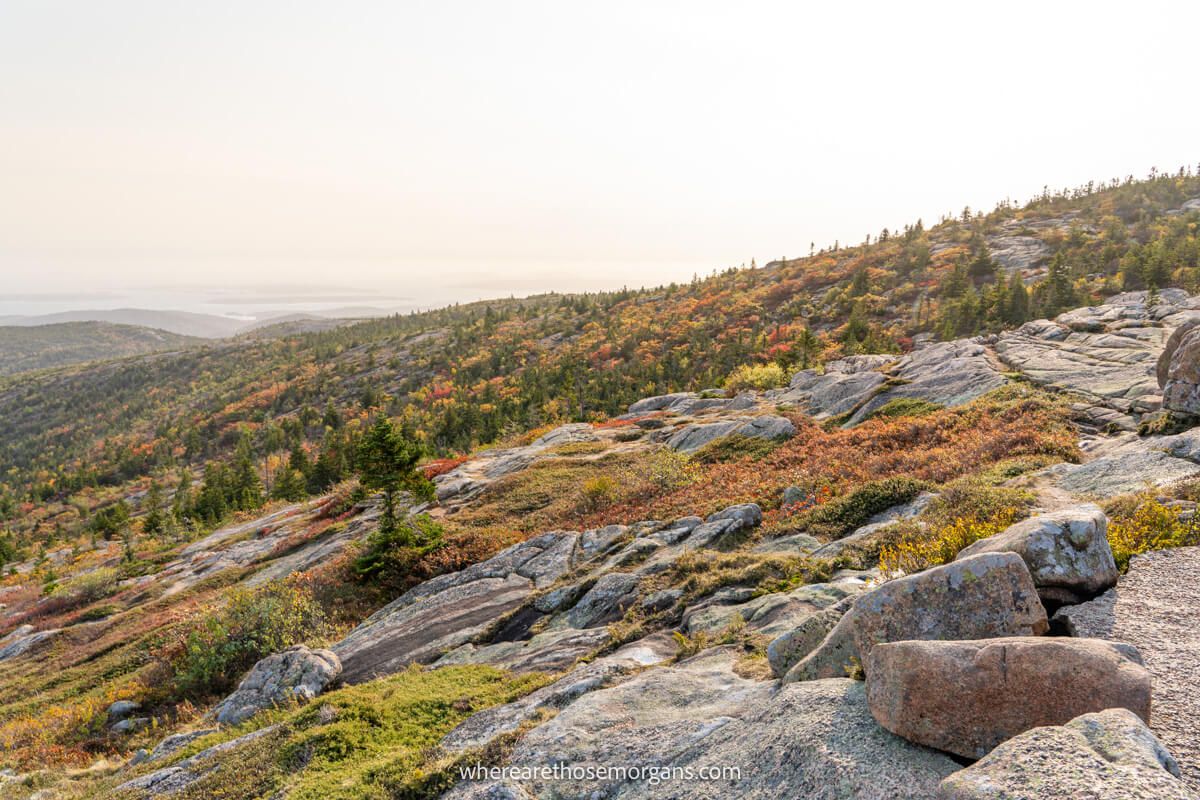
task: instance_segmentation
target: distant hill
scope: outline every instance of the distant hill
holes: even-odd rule
[[[257,323],[232,318],[191,312],[123,308],[119,309],[102,309],[80,310],[41,315],[0,317],[0,325],[28,327],[77,322],[102,322],[120,325],[138,326],[190,337],[223,338],[231,336]]]
[[[387,316],[390,312],[383,309],[364,307],[345,307],[318,312],[292,313],[284,311],[268,311],[256,312],[251,320],[217,315],[173,310],[156,310],[135,308],[74,310],[40,315],[20,315],[0,316],[0,326],[30,327],[75,322],[102,322],[151,328],[184,336],[214,339],[226,338],[282,323],[291,323],[301,320],[314,322],[311,328],[295,327],[292,332],[304,330],[322,330],[342,325],[348,320]]]
[[[0,327],[0,375],[9,375],[39,369],[189,347],[202,343],[202,339],[146,327],[98,322],[66,322],[50,325]]]
[[[239,333],[238,338],[247,338],[264,339],[325,331],[362,321],[362,319],[317,317],[298,314],[267,319]]]

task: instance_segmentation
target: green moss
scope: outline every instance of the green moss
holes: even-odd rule
[[[1138,426],[1138,434],[1142,436],[1155,435],[1171,435],[1180,433],[1195,427],[1198,421],[1195,416],[1167,410],[1161,410],[1143,417]]]
[[[871,413],[867,419],[924,416],[942,410],[945,406],[917,398],[897,398],[886,403]]]
[[[729,435],[711,441],[695,451],[691,456],[694,461],[707,464],[736,461],[743,459],[759,460],[767,456],[779,446],[780,442],[761,438],[741,435]]]
[[[206,738],[174,756],[176,762],[221,742],[231,740],[270,723],[278,725],[267,734],[214,757],[212,770],[174,797],[178,800],[208,800],[215,797],[243,798],[279,796],[294,800],[384,800],[437,796],[452,784],[456,776],[451,759],[439,758],[433,748],[441,738],[470,715],[489,707],[510,702],[547,683],[550,677],[539,674],[517,676],[488,666],[468,665],[429,670],[415,667],[387,678],[335,691],[300,709],[262,714],[244,726]],[[106,794],[102,791],[92,796],[134,800],[138,793]],[[162,762],[139,769],[138,775],[164,767]]]
[[[921,492],[932,487],[928,482],[904,477],[894,477],[868,483],[848,494],[831,500],[807,512],[797,523],[797,528],[811,533],[837,539],[867,523],[869,518],[894,506],[909,502]]]

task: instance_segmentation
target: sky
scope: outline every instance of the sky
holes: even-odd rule
[[[759,264],[911,222],[1060,187],[1200,162],[1200,103],[1196,103],[1194,51],[1185,33],[1200,29],[1200,3],[664,2],[546,2],[223,0],[0,0],[0,299],[11,309],[129,302],[132,297],[178,306],[199,292],[351,297],[421,306],[489,297],[660,284],[758,260]]]

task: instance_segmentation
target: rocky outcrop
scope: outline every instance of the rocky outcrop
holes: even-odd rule
[[[1042,470],[1039,475],[1058,488],[1076,496],[1100,499],[1143,490],[1148,487],[1163,486],[1200,474],[1200,465],[1191,459],[1200,457],[1193,449],[1181,447],[1183,438],[1194,441],[1194,437],[1141,437],[1133,434],[1104,438],[1090,444],[1088,459],[1082,463],[1060,463]]]
[[[980,758],[1005,740],[1034,727],[1065,724],[1079,715],[1116,707],[1127,708],[1148,722],[1151,708],[1151,679],[1134,648],[1094,639],[1070,639],[1047,637],[1021,637],[966,641],[907,641],[876,645],[870,653],[867,668],[867,697],[873,716],[885,728],[909,740],[968,758]]]
[[[653,782],[645,771],[636,778],[613,775],[600,779],[542,776],[506,785],[461,784],[446,797],[556,797],[693,798],[697,799],[802,797],[814,799],[930,797],[940,781],[959,767],[949,757],[909,743],[881,729],[870,716],[861,683],[844,679],[790,685],[777,692],[772,684],[740,678],[733,670],[736,654],[721,647],[674,666],[652,669],[614,686],[585,694],[548,722],[530,731],[514,748],[509,763],[514,767],[561,763],[573,766],[610,765],[655,771]],[[729,771],[716,781],[671,779],[687,770],[695,774],[715,768]]]
[[[851,599],[866,587],[861,581],[847,580],[833,583],[809,584],[788,592],[769,593],[746,599],[744,595],[753,595],[752,591],[732,589],[718,593],[685,610],[682,625],[683,630],[690,635],[702,634],[713,635],[737,622],[744,622],[748,630],[765,636],[776,637],[793,631],[813,615]]]
[[[855,627],[852,607],[834,625],[820,642],[817,647],[801,657],[798,651],[795,655],[799,658],[788,670],[783,679],[784,683],[846,677],[860,665],[860,657],[855,641]],[[785,656],[777,660],[787,660]]]
[[[1156,400],[1159,388],[1155,367],[1168,336],[1174,328],[1189,317],[1197,301],[1178,289],[1160,292],[1158,305],[1146,307],[1146,292],[1133,292],[1111,297],[1103,305],[1072,310],[1051,321],[1043,320],[1028,323],[1017,330],[1002,333],[996,338],[995,352],[1003,362],[1038,383],[1068,389],[1093,398],[1119,411],[1154,410],[1143,405],[1147,400]]]
[[[1020,557],[1012,553],[983,553],[913,575],[887,582],[857,599],[851,612],[856,648],[866,667],[872,647],[880,643],[909,640],[968,639],[1037,635],[1044,633],[1048,627],[1045,610],[1039,600],[1028,570]]]
[[[145,761],[154,761],[172,754],[195,741],[218,731],[216,727],[199,729],[193,731],[171,735],[164,738],[146,755]]]
[[[1050,247],[1037,237],[1018,235],[988,237],[989,256],[1007,273],[1033,268],[1050,256]]]
[[[109,723],[113,723],[127,718],[131,716],[141,708],[140,704],[136,702],[127,700],[120,700],[111,704],[108,708],[106,714]]]
[[[962,405],[1006,384],[1006,379],[984,345],[980,341],[967,339],[931,344],[907,355],[888,370],[892,379],[886,388],[874,394],[854,412],[846,425],[859,424],[889,402],[900,399],[915,399],[950,407]]]
[[[300,644],[269,656],[261,660],[253,667],[234,692],[219,703],[209,714],[221,725],[236,725],[265,709],[296,702],[306,702],[317,696],[340,676],[342,669],[338,656],[329,650],[312,650]]]
[[[1195,720],[1200,719],[1200,698],[1195,689],[1196,676],[1200,674],[1200,638],[1196,634],[1196,622],[1200,617],[1200,546],[1153,552],[1133,557],[1129,568],[1116,587],[1092,601],[1060,610],[1054,620],[1073,636],[1101,638],[1129,643],[1137,647],[1154,679],[1155,708],[1150,727],[1180,761],[1184,778],[1194,792],[1200,793],[1200,741]]]
[[[486,746],[502,735],[514,732],[541,716],[559,711],[587,693],[599,690],[626,678],[639,670],[641,666],[637,661],[615,658],[608,658],[579,666],[559,680],[511,703],[485,710],[475,714],[459,725],[440,741],[440,748],[450,752],[457,752]]]
[[[690,453],[717,439],[729,436],[738,436],[771,440],[782,440],[790,438],[797,432],[794,425],[790,420],[777,415],[765,414],[757,416],[730,419],[707,423],[693,423],[680,428],[667,441],[667,446],[679,452]]]
[[[429,663],[450,650],[473,641],[498,618],[522,606],[538,587],[551,585],[577,561],[602,552],[622,535],[616,530],[612,536],[596,531],[585,534],[570,532],[551,532],[513,546],[491,558],[456,573],[446,574],[420,584],[367,619],[332,648],[343,664],[343,681],[354,683],[395,671],[410,663]]]
[[[986,552],[1014,552],[1023,559],[1043,600],[1047,602],[1075,602],[1095,595],[1116,584],[1118,573],[1107,537],[1107,517],[1099,507],[1089,503],[1034,517],[1014,524],[1001,533],[973,543],[959,553],[958,560]]]
[[[598,650],[610,641],[611,635],[605,626],[580,630],[568,627],[538,633],[525,640],[497,642],[479,645],[472,643],[465,644],[451,651],[434,662],[433,666],[438,667],[459,664],[486,664],[517,672],[542,672],[553,673],[568,669],[580,659]]]
[[[897,360],[895,356],[852,356],[826,365],[823,372],[814,369],[804,370],[794,375],[787,389],[773,394],[773,399],[780,403],[794,403],[816,420],[820,420],[849,413],[874,393],[886,382],[887,377],[878,369]]]
[[[600,577],[592,587],[569,612],[568,620],[573,628],[590,628],[607,624],[620,618],[636,599],[640,580],[639,576],[629,573],[609,573]]]
[[[32,625],[22,625],[0,639],[0,662],[22,656],[56,637],[59,633],[58,629],[36,631]]]
[[[119,792],[128,792],[132,795],[149,799],[168,796],[184,790],[217,769],[237,769],[236,763],[231,764],[225,760],[226,755],[257,740],[276,735],[279,730],[278,726],[272,725],[234,739],[212,746],[184,760],[126,782],[115,788]]]
[[[819,546],[812,553],[813,558],[835,558],[851,547],[864,544],[871,541],[897,522],[913,519],[919,516],[938,495],[931,492],[921,492],[909,502],[897,505],[871,516],[866,523],[845,536]]]
[[[475,497],[494,481],[531,466],[537,460],[552,456],[554,448],[567,444],[598,441],[600,438],[593,427],[586,423],[573,423],[557,427],[525,446],[487,450],[452,470],[434,478],[437,500],[444,505],[459,506]]]
[[[1061,798],[1095,798],[1099,800],[1194,800],[1195,796],[1179,778],[1179,768],[1173,757],[1135,714],[1123,709],[1112,709],[1080,716],[1061,727],[1037,727],[1003,743],[973,765],[946,778],[937,789],[937,800],[1000,800],[1022,798],[1033,800],[1057,800]]]

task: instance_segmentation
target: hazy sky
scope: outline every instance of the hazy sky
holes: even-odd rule
[[[308,284],[385,290],[426,302],[537,291],[661,283],[756,259],[761,262],[912,221],[1059,186],[1200,161],[1200,114],[1191,34],[1200,28],[1199,3],[1028,3],[572,2],[290,2],[194,0],[0,0],[0,295],[184,284]]]

